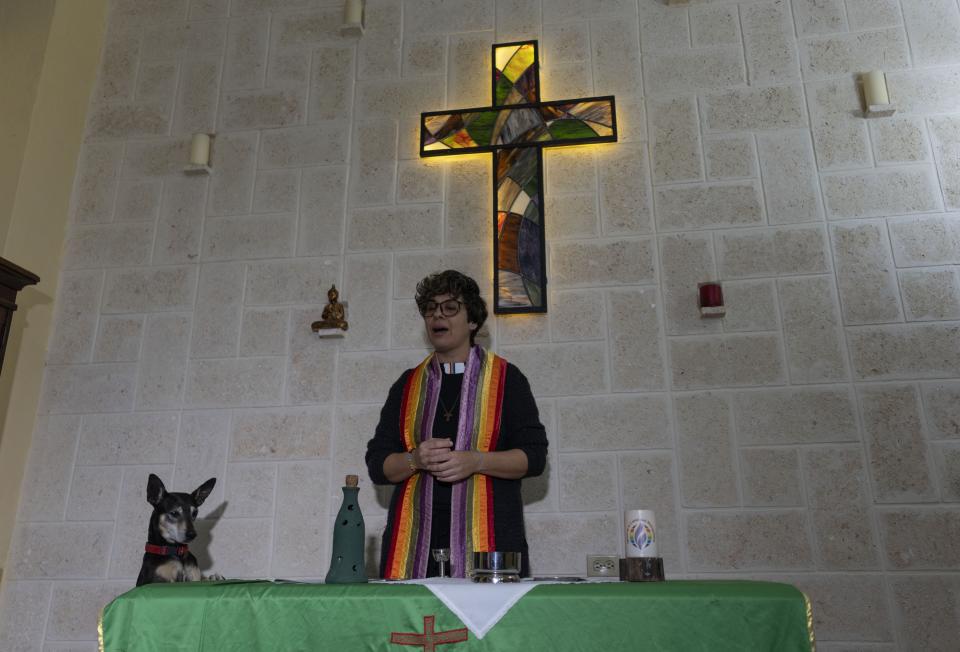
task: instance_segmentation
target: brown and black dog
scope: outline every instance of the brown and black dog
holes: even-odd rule
[[[146,499],[154,508],[150,518],[147,541],[137,585],[161,582],[183,582],[207,579],[224,579],[219,576],[203,577],[198,566],[197,559],[189,551],[188,545],[196,536],[194,524],[200,506],[210,494],[216,484],[216,478],[209,479],[191,493],[167,492],[162,481],[155,474],[149,474]]]

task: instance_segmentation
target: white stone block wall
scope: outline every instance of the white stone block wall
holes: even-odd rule
[[[213,475],[219,484],[202,511],[200,557],[207,570],[233,577],[318,579],[329,565],[330,521],[345,473],[360,473],[371,565],[375,566],[388,492],[370,485],[361,459],[390,383],[427,352],[412,297],[416,282],[429,271],[459,267],[491,292],[491,173],[488,158],[420,160],[417,145],[419,112],[488,104],[491,43],[540,39],[543,99],[616,94],[621,137],[618,145],[546,151],[549,315],[491,317],[480,340],[517,364],[531,379],[551,441],[547,473],[524,486],[534,572],[584,574],[587,553],[622,553],[621,509],[655,508],[669,577],[756,578],[793,582],[811,596],[820,650],[954,650],[960,630],[960,242],[960,10],[955,0],[771,0],[667,6],[653,0],[366,0],[367,30],[362,38],[340,36],[341,0],[114,0],[79,165],[41,402],[5,577],[0,650],[94,650],[98,607],[134,585],[150,510],[144,498],[147,473],[158,473],[171,489],[189,491]],[[860,118],[855,73],[884,68],[897,115],[876,121]],[[343,340],[317,340],[310,332],[333,282],[349,305],[350,330]],[[696,309],[697,282],[721,279],[729,308],[724,320],[701,320]],[[193,132],[215,132],[211,177],[183,175]]]

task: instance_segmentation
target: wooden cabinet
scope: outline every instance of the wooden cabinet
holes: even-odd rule
[[[17,308],[16,300],[18,292],[25,286],[36,284],[40,280],[38,276],[0,257],[0,371],[2,371],[3,360],[14,312]]]

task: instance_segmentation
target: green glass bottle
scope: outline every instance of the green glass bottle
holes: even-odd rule
[[[342,488],[344,496],[334,527],[332,557],[330,567],[325,579],[325,583],[363,583],[368,582],[365,567],[365,527],[358,500],[358,475],[347,475],[345,484]]]

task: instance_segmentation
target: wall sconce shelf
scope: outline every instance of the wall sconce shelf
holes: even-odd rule
[[[207,165],[197,164],[190,164],[184,167],[183,172],[187,175],[193,176],[204,175],[210,175],[212,171],[211,167]]]
[[[892,104],[887,104],[883,105],[868,105],[864,114],[866,118],[874,118],[887,117],[891,116],[895,113],[896,109]]]
[[[341,338],[345,337],[345,332],[339,329],[333,328],[318,328],[312,325],[312,329],[319,339],[337,338]]]

